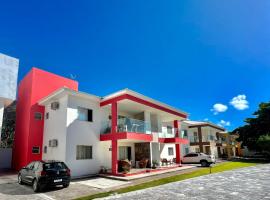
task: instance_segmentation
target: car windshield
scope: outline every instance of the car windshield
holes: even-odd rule
[[[67,169],[67,166],[62,162],[53,162],[51,163],[44,163],[44,170],[56,170]]]
[[[206,156],[208,155],[204,153],[200,153],[200,155]]]

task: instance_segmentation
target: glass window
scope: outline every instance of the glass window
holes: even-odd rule
[[[34,164],[34,162],[32,162],[26,166],[26,168],[31,169],[33,168]]]
[[[38,112],[35,112],[34,117],[36,120],[42,120],[42,113]]]
[[[34,165],[33,169],[36,170],[38,170],[39,166],[39,162],[35,162]]]
[[[172,127],[171,126],[167,126],[167,132],[168,134],[172,134]]]
[[[46,155],[47,151],[47,146],[44,146],[44,152]]]
[[[32,153],[35,154],[39,154],[40,152],[40,147],[38,147],[34,146],[33,148],[32,146]]]
[[[47,112],[46,115],[46,119],[49,119],[49,112]]]
[[[53,162],[51,163],[45,163],[43,166],[43,167],[45,171],[47,170],[51,170],[53,169],[56,170],[54,169],[58,170],[63,169],[67,169],[67,166],[62,162]]]
[[[185,147],[185,154],[188,154],[189,152],[189,148],[187,147]]]
[[[81,145],[77,145],[76,154],[76,158],[77,160],[92,159],[92,146]]]
[[[93,120],[93,111],[91,109],[81,108],[83,107],[78,107],[78,120],[83,121],[87,121],[92,122]]]
[[[168,154],[169,156],[174,155],[174,149],[172,147],[168,147]]]

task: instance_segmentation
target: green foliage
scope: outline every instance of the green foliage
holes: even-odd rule
[[[269,151],[269,147],[266,144],[268,140],[266,140],[266,139],[270,132],[270,102],[266,102],[268,103],[262,103],[259,105],[259,109],[255,112],[253,113],[254,117],[252,118],[247,118],[245,121],[246,123],[247,124],[234,130],[233,133],[238,133],[239,135],[238,141],[243,141],[242,145],[247,147],[252,150],[261,151]]]
[[[270,136],[268,135],[262,135],[264,136],[260,136],[257,142],[257,145],[259,149],[263,151],[267,151],[270,152]]]
[[[11,148],[13,145],[15,129],[16,111],[16,102],[14,102],[4,110],[3,122],[2,126],[1,137],[0,148]]]

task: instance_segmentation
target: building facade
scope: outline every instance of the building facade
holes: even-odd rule
[[[241,155],[241,144],[235,140],[239,137],[236,135],[231,135],[227,132],[226,132],[224,128],[217,125],[209,122],[199,121],[189,121],[187,120],[182,122],[181,130],[184,136],[188,138],[189,143],[182,146],[182,151],[186,154],[190,152],[201,152],[209,155],[213,155],[217,158],[226,158],[230,159],[232,157]]]
[[[20,83],[18,100],[16,125],[15,142],[13,157],[13,165],[15,169],[19,169],[31,161],[40,159],[49,160],[61,160],[67,163],[71,170],[74,177],[98,173],[101,168],[106,168],[112,175],[118,175],[118,160],[129,160],[134,168],[138,167],[140,161],[147,160],[147,167],[151,167],[155,163],[161,164],[161,161],[165,159],[176,163],[180,163],[181,157],[182,145],[188,143],[181,130],[182,121],[187,118],[187,114],[182,111],[133,91],[125,89],[104,97],[100,97],[78,91],[78,83],[74,81],[34,68],[33,68]]]
[[[1,140],[1,133],[3,120],[4,108],[9,105],[16,99],[17,81],[19,62],[19,60],[15,58],[5,55],[0,53],[0,72],[1,70],[0,77],[0,142]]]

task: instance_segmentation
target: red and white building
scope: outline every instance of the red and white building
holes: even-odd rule
[[[13,168],[18,169],[33,160],[47,159],[60,160],[64,161],[71,169],[73,176],[81,176],[91,174],[97,174],[100,170],[102,166],[110,170],[113,175],[118,175],[118,160],[127,159],[131,161],[133,167],[137,167],[137,162],[144,158],[149,159],[149,167],[152,166],[153,161],[160,163],[161,159],[165,158],[180,163],[181,151],[181,144],[188,144],[188,140],[183,138],[180,130],[181,122],[187,118],[187,114],[182,111],[133,91],[126,89],[117,92],[104,97],[100,97],[82,92],[78,91],[78,82],[35,68],[33,68],[19,84],[15,138],[13,153]]]

